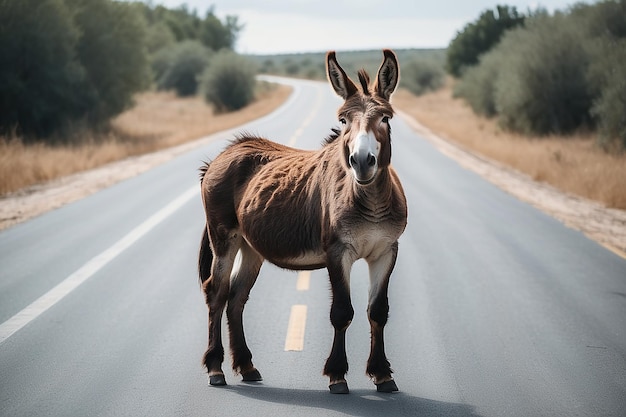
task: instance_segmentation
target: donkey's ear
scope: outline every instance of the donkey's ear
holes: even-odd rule
[[[345,100],[354,94],[358,91],[355,85],[346,74],[345,72],[338,63],[336,59],[336,55],[334,51],[329,51],[326,56],[326,66],[328,79],[332,86],[335,92]]]
[[[389,101],[390,96],[395,90],[399,80],[399,67],[397,58],[394,52],[386,48],[383,52],[384,56],[383,61],[378,71],[377,78],[375,86],[375,90],[379,96]]]

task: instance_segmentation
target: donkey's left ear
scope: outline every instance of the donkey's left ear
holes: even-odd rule
[[[378,71],[375,90],[379,96],[387,100],[388,100],[396,88],[399,80],[399,67],[397,58],[394,52],[386,48],[383,52],[384,57],[381,65]]]
[[[358,89],[346,74],[337,61],[335,51],[329,51],[326,56],[326,61],[327,77],[335,92],[345,100],[358,92]]]

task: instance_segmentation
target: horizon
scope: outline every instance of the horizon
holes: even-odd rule
[[[301,0],[294,2],[279,0],[268,0],[262,4],[249,0],[214,0],[210,6],[203,0],[146,0],[149,4],[175,8],[185,6],[203,17],[210,8],[221,21],[228,15],[237,16],[238,22],[244,26],[238,37],[234,49],[240,53],[250,55],[279,55],[320,52],[329,50],[346,51],[360,51],[386,48],[395,49],[445,49],[460,30],[478,18],[481,13],[498,5],[498,1],[482,0],[473,0],[466,2],[444,0],[434,3],[426,3],[407,0],[391,0],[382,6],[373,0],[338,0],[334,1],[320,0]],[[578,2],[567,0],[552,0],[536,1],[514,0],[506,4],[522,13],[543,8],[552,13],[556,10],[564,10]]]

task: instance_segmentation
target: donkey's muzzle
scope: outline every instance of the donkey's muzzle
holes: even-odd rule
[[[357,150],[350,155],[349,160],[349,164],[353,171],[356,180],[359,184],[364,185],[371,183],[373,181],[377,167],[377,159],[375,155],[368,151]]]

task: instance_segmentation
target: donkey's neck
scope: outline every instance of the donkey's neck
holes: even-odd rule
[[[373,183],[366,186],[358,185],[355,181],[353,184],[354,202],[363,216],[370,221],[375,222],[383,221],[389,218],[392,214],[392,199],[393,187],[389,168],[385,167],[378,174]]]

